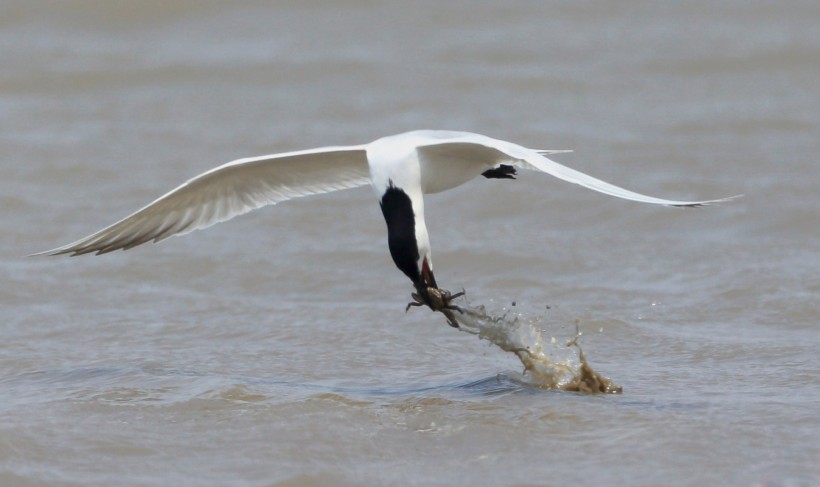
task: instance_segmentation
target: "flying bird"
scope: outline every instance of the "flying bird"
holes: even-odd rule
[[[407,307],[424,305],[444,313],[451,326],[459,327],[451,311],[460,309],[450,301],[463,293],[452,294],[439,288],[434,275],[430,242],[425,221],[423,194],[440,192],[460,185],[480,175],[493,179],[515,179],[517,168],[541,171],[563,180],[612,196],[645,203],[681,207],[697,207],[726,201],[732,198],[701,201],[677,201],[648,196],[624,189],[554,162],[544,156],[565,151],[529,149],[513,143],[473,133],[437,130],[419,130],[381,138],[364,145],[326,147],[240,159],[219,166],[191,179],[125,218],[75,242],[34,255],[84,254],[91,253],[101,254],[121,249],[126,250],[150,241],[155,242],[208,227],[261,207],[300,197],[362,186],[369,183],[375,191],[387,226],[388,246],[395,265],[411,280],[416,291]]]

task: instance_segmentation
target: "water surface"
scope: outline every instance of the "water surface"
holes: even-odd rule
[[[600,2],[537,5],[530,2],[193,2],[4,2],[0,7],[0,141],[2,148],[0,282],[0,485],[820,485],[819,404],[820,241],[817,156],[820,152],[820,12],[814,2]],[[581,344],[593,368],[624,386],[622,395],[590,395],[542,390],[517,380],[522,370],[517,358],[447,326],[442,317],[418,308],[404,314],[411,286],[390,260],[382,217],[369,187],[282,204],[184,237],[100,257],[34,259],[23,256],[75,240],[133,211],[191,176],[235,158],[334,144],[356,144],[417,127],[470,130],[536,147],[576,149],[559,161],[634,190],[664,197],[699,199],[746,194],[733,204],[696,210],[666,209],[616,200],[537,174],[522,174],[518,181],[480,181],[428,198],[426,207],[439,283],[451,290],[467,289],[470,302],[496,314],[511,313],[560,344],[582,332]]]

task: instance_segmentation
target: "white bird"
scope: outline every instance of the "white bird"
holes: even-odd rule
[[[387,225],[389,250],[396,265],[413,283],[417,292],[410,306],[428,305],[435,311],[443,311],[451,325],[458,326],[450,310],[459,309],[449,303],[456,296],[439,289],[434,276],[429,237],[425,223],[423,194],[440,192],[460,185],[479,175],[489,178],[515,179],[516,167],[544,172],[558,178],[609,195],[645,203],[682,207],[696,207],[726,201],[732,198],[701,201],[675,201],[648,196],[627,190],[556,163],[544,155],[566,151],[528,149],[516,144],[473,133],[436,130],[420,130],[385,137],[363,145],[327,147],[235,160],[193,178],[129,216],[78,241],[34,255],[105,253],[120,249],[126,250],[149,241],[157,242],[174,235],[181,235],[219,223],[261,207],[300,197],[371,184],[377,195]]]

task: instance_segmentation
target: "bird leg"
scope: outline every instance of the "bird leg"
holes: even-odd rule
[[[449,291],[426,285],[422,282],[416,285],[417,293],[410,293],[414,301],[409,303],[406,308],[406,312],[412,307],[428,306],[434,312],[438,311],[445,315],[449,325],[455,328],[460,328],[453,312],[453,311],[464,312],[461,308],[451,303],[452,300],[464,295],[465,290],[452,295]]]
[[[514,166],[503,164],[498,166],[487,170],[482,173],[482,176],[489,179],[516,179],[516,169]]]

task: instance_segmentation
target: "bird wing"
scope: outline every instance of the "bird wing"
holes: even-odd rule
[[[70,244],[33,255],[84,254],[94,252],[100,254],[120,249],[128,249],[149,241],[157,242],[174,235],[180,235],[208,227],[261,207],[294,198],[361,186],[370,182],[365,146],[328,147],[235,160],[213,169],[193,178],[129,216],[99,231]]]
[[[631,191],[562,165],[547,158],[542,154],[564,152],[560,151],[534,150],[509,142],[477,134],[458,132],[449,132],[449,137],[430,137],[428,141],[419,147],[420,151],[435,154],[445,154],[449,160],[458,159],[494,166],[503,163],[512,164],[526,169],[542,171],[559,179],[619,198],[646,203],[680,207],[697,207],[729,201],[739,196],[703,201],[683,201],[663,199]]]

